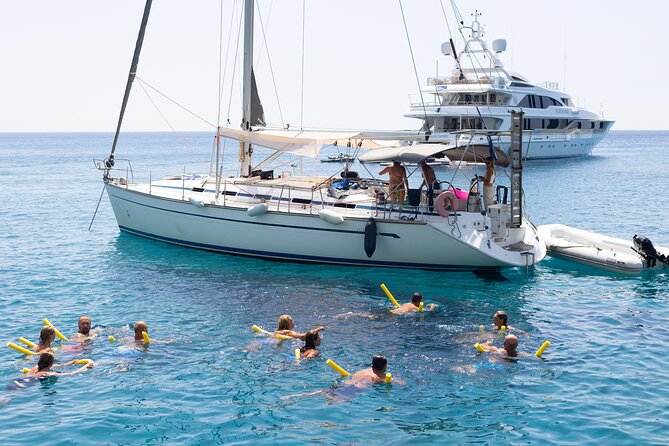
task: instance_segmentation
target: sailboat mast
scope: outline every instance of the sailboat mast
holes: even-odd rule
[[[252,84],[253,37],[254,29],[254,0],[245,0],[244,13],[244,49],[243,72],[243,108],[242,129],[246,131],[251,131],[251,106]],[[244,142],[240,148],[241,176],[246,177],[251,175],[252,161],[252,154],[253,150],[251,144]]]
[[[106,165],[107,169],[104,174],[105,178],[108,178],[109,171],[114,165],[114,154],[120,131],[125,110],[131,89],[136,73],[146,28],[152,3],[152,0],[147,0],[145,6],[142,20],[129,73],[120,113],[116,131],[111,150],[110,155],[106,161]]]

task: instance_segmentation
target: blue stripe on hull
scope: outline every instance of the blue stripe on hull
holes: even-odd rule
[[[243,249],[188,241],[184,240],[161,236],[119,225],[119,227],[122,231],[136,235],[183,246],[225,253],[264,258],[276,260],[285,260],[314,263],[326,263],[372,267],[414,268],[436,270],[452,270],[469,271],[475,269],[485,269],[496,270],[500,267],[482,267],[474,268],[470,266],[413,263],[366,260],[312,256]]]

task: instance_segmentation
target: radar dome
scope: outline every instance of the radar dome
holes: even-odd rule
[[[450,41],[444,41],[441,45],[441,51],[444,56],[448,56],[452,55],[452,49]]]
[[[500,53],[506,51],[507,43],[506,39],[500,37],[496,38],[492,41],[492,48],[495,53]]]

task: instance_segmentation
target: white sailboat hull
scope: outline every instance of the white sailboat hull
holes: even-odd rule
[[[582,230],[559,224],[550,224],[537,227],[539,232],[546,245],[548,252],[552,255],[615,272],[630,274],[638,273],[646,269],[662,269],[668,266],[658,261],[653,267],[649,267],[642,257],[633,250],[633,244],[631,240],[620,239]],[[659,253],[669,255],[669,248],[656,248]]]
[[[447,270],[469,270],[531,265],[545,257],[545,247],[532,230],[519,229],[519,242],[531,243],[534,247],[524,254],[506,249],[497,244],[488,242],[488,230],[466,230],[484,224],[480,213],[458,213],[459,233],[444,217],[436,216],[429,221],[390,220],[377,219],[376,249],[370,258],[364,251],[366,218],[346,218],[343,224],[332,224],[320,218],[317,214],[270,211],[252,217],[247,214],[248,207],[216,205],[195,206],[188,198],[169,198],[139,191],[126,186],[107,182],[106,188],[120,229],[126,232],[174,244],[219,252],[282,260],[349,265]],[[514,241],[511,233],[508,244]]]

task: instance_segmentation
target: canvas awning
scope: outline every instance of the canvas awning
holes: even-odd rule
[[[379,148],[371,151],[359,156],[359,160],[363,162],[382,162],[395,161],[407,163],[418,163],[428,158],[441,153],[449,148],[446,144],[417,144],[409,146],[392,146]]]

